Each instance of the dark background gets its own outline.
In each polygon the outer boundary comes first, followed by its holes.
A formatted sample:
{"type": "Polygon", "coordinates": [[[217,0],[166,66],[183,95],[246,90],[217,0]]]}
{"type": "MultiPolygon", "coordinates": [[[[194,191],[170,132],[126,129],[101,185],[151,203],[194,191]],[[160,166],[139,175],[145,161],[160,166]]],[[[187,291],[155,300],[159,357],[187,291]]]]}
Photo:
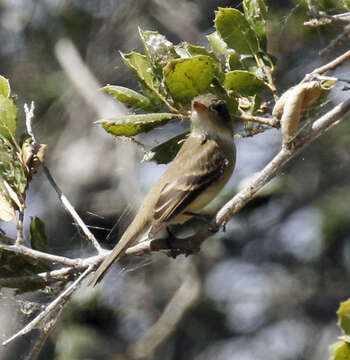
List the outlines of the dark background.
{"type": "MultiPolygon", "coordinates": [[[[135,342],[144,336],[169,305],[171,312],[184,311],[178,323],[160,330],[161,334],[170,330],[171,335],[158,347],[151,359],[240,360],[294,360],[298,359],[321,360],[328,358],[328,347],[340,333],[336,325],[338,304],[350,296],[349,278],[350,264],[350,151],[350,124],[344,121],[302,152],[242,211],[228,223],[226,230],[206,242],[199,255],[173,260],[159,254],[115,265],[99,288],[82,288],[64,311],[39,358],[63,360],[102,359],[125,359],[125,350],[136,351],[135,342]]],[[[111,248],[127,225],[146,191],[165,168],[151,163],[140,163],[142,152],[134,143],[114,139],[92,123],[108,111],[98,99],[98,86],[116,84],[138,89],[135,79],[122,63],[119,51],[142,50],[137,28],[159,31],[175,43],[187,41],[197,44],[207,44],[205,36],[213,31],[214,10],[219,6],[240,7],[238,1],[84,0],[0,0],[0,73],[9,79],[20,110],[25,102],[36,101],[35,131],[40,142],[48,144],[47,163],[60,186],[89,225],[104,228],[92,230],[104,246],[111,248]],[[99,84],[92,89],[82,79],[80,91],[70,80],[57,58],[66,56],[61,38],[70,39],[99,84]],[[105,236],[118,220],[114,234],[105,242],[105,236]]],[[[304,27],[308,8],[303,1],[268,2],[270,20],[268,25],[269,51],[278,59],[275,78],[280,93],[301,80],[304,75],[349,49],[348,39],[319,55],[345,28],[340,23],[318,28],[304,27]]],[[[31,184],[27,200],[26,228],[30,217],[36,215],[45,221],[50,240],[50,252],[68,256],[85,256],[94,253],[58,202],[43,173],[39,172],[31,184]]],[[[215,205],[220,205],[242,187],[245,181],[268,162],[280,148],[280,133],[276,130],[270,130],[261,135],[237,141],[237,167],[233,177],[215,205]]],[[[14,297],[11,291],[1,289],[0,323],[2,340],[11,335],[29,320],[23,309],[23,301],[35,311],[37,304],[48,302],[51,297],[41,294],[30,294],[14,297]]],[[[5,349],[0,349],[1,359],[24,359],[37,334],[32,334],[5,349]]],[[[173,121],[164,128],[138,138],[151,147],[182,129],[184,124],[173,121]]],[[[308,2],[317,10],[327,10],[329,14],[349,11],[349,2],[332,0],[308,2]]],[[[328,102],[316,110],[326,111],[347,96],[340,83],[332,92],[328,102]]],[[[349,65],[344,65],[334,73],[341,78],[349,77],[349,65]]],[[[14,233],[14,224],[1,227],[10,235],[14,233]]],[[[147,344],[152,345],[160,336],[154,336],[147,344]]],[[[71,71],[81,71],[68,61],[71,71]]]]}

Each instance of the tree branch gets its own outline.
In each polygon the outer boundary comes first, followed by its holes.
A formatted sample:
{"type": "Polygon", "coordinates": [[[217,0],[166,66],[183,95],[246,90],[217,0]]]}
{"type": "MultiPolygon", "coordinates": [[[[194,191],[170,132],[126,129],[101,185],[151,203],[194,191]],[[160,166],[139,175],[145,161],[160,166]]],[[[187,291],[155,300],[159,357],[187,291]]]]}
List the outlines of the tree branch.
{"type": "Polygon", "coordinates": [[[55,181],[46,165],[42,164],[45,173],[51,185],[56,192],[63,206],[72,217],[76,223],[81,229],[85,235],[91,242],[99,254],[101,254],[105,251],[100,245],[94,236],[85,224],[68,199],[63,193],[60,189],[55,181]]]}
{"type": "Polygon", "coordinates": [[[30,285],[35,286],[35,285],[40,286],[44,286],[49,285],[58,281],[68,281],[72,279],[72,274],[77,271],[74,267],[65,267],[60,269],[46,272],[39,273],[35,275],[23,276],[3,278],[0,278],[0,287],[15,287],[17,288],[30,285]]]}
{"type": "Polygon", "coordinates": [[[7,345],[14,340],[28,333],[38,326],[39,326],[42,321],[51,313],[64,306],[64,305],[70,298],[73,293],[79,286],[84,279],[89,275],[93,268],[91,264],[76,280],[46,307],[44,311],[43,311],[37,316],[28,324],[18,332],[8,339],[2,343],[3,347],[7,345]]]}
{"type": "Polygon", "coordinates": [[[309,74],[305,75],[304,79],[301,81],[304,82],[311,81],[309,80],[314,78],[312,77],[317,74],[322,74],[329,71],[334,69],[342,64],[346,61],[350,59],[350,50],[343,54],[332,61],[314,70],[309,74]]]}
{"type": "Polygon", "coordinates": [[[53,264],[57,263],[63,265],[73,267],[80,269],[83,267],[83,259],[79,258],[73,259],[61,256],[50,254],[32,249],[22,245],[11,245],[0,243],[0,250],[5,251],[9,251],[17,254],[22,255],[28,256],[34,259],[39,259],[43,260],[48,261],[53,264]]]}

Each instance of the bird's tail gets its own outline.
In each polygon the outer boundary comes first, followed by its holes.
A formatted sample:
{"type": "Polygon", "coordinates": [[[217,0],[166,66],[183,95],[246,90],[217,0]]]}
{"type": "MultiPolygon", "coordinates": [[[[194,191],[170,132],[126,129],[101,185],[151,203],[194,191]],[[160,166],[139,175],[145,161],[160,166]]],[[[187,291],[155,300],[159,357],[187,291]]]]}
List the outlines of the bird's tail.
{"type": "Polygon", "coordinates": [[[93,277],[88,284],[94,286],[99,282],[100,282],[113,263],[121,257],[127,249],[129,247],[137,241],[138,237],[138,232],[134,230],[133,223],[136,223],[134,218],[134,222],[130,225],[110,254],[106,258],[102,263],[97,269],[93,277]]]}
{"type": "MultiPolygon", "coordinates": [[[[89,281],[88,285],[94,286],[102,280],[102,279],[113,263],[115,261],[121,256],[126,249],[128,247],[124,246],[119,246],[119,242],[112,251],[97,269],[95,273],[93,278],[89,281]]],[[[120,245],[122,245],[121,242],[120,240],[120,245]]]]}

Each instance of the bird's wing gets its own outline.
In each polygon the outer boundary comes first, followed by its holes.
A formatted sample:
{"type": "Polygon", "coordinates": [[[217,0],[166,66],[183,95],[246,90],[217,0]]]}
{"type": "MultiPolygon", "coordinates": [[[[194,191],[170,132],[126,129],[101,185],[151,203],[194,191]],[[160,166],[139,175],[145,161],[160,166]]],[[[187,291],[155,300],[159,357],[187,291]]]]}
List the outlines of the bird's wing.
{"type": "Polygon", "coordinates": [[[182,161],[181,166],[176,165],[175,162],[171,165],[183,174],[177,176],[177,181],[172,181],[174,177],[170,177],[168,182],[166,182],[161,190],[157,201],[154,208],[154,227],[156,228],[158,224],[165,223],[170,221],[185,210],[187,206],[193,202],[202,192],[219,179],[230,164],[224,153],[213,139],[204,141],[202,139],[194,137],[186,141],[186,148],[182,151],[190,151],[193,155],[185,157],[185,161],[183,156],[179,157],[182,161]]]}

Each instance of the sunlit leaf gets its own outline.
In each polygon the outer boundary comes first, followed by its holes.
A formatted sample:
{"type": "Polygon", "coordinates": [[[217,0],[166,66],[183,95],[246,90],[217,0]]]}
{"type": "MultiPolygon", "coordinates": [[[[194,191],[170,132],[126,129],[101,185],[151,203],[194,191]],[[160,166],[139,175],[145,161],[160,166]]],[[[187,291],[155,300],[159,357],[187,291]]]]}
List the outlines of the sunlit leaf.
{"type": "Polygon", "coordinates": [[[158,107],[151,103],[149,99],[143,95],[133,90],[124,87],[111,85],[106,86],[101,89],[112,94],[121,102],[122,102],[126,107],[136,109],[134,110],[154,111],[158,109],[158,107]]]}
{"type": "Polygon", "coordinates": [[[231,8],[220,8],[216,13],[215,21],[215,25],[218,33],[221,39],[226,42],[227,46],[235,50],[241,54],[254,54],[258,52],[259,48],[258,41],[253,30],[251,29],[249,24],[245,17],[239,10],[231,8]]]}
{"type": "Polygon", "coordinates": [[[208,35],[207,34],[207,38],[213,50],[214,50],[219,54],[223,55],[227,55],[235,51],[234,50],[229,48],[228,48],[227,44],[220,36],[217,31],[216,31],[212,33],[208,35]]]}
{"type": "Polygon", "coordinates": [[[171,95],[175,101],[184,104],[189,104],[196,95],[207,92],[215,76],[215,68],[212,59],[208,56],[201,55],[189,58],[172,60],[164,69],[164,74],[165,82],[171,95]]]}
{"type": "Polygon", "coordinates": [[[338,341],[330,346],[330,351],[331,357],[330,355],[329,360],[349,360],[350,358],[350,344],[347,343],[343,341],[338,341]]]}
{"type": "Polygon", "coordinates": [[[205,47],[193,45],[187,42],[183,42],[181,43],[175,47],[175,50],[181,58],[190,58],[195,56],[202,55],[210,57],[212,61],[215,68],[215,76],[219,79],[223,80],[223,72],[220,60],[217,57],[212,51],[208,51],[205,47]]]}
{"type": "Polygon", "coordinates": [[[259,79],[253,74],[247,71],[235,70],[225,74],[225,80],[224,85],[226,89],[234,90],[244,96],[254,95],[264,89],[265,86],[263,81],[259,79]]]}
{"type": "Polygon", "coordinates": [[[338,318],[338,325],[341,327],[345,334],[350,334],[350,299],[347,300],[341,303],[337,312],[338,318]]]}
{"type": "Polygon", "coordinates": [[[165,94],[163,90],[160,82],[156,75],[154,74],[152,65],[149,60],[146,56],[135,52],[130,53],[126,54],[121,53],[122,58],[126,64],[136,75],[141,88],[145,95],[153,101],[156,105],[160,101],[164,102],[165,98],[164,99],[165,94]]]}
{"type": "Polygon", "coordinates": [[[156,127],[163,125],[170,120],[179,116],[171,113],[156,113],[152,114],[128,115],[119,116],[115,118],[101,119],[95,123],[101,124],[106,131],[116,136],[132,136],[149,131],[156,127]]]}
{"type": "Polygon", "coordinates": [[[5,96],[3,97],[8,98],[10,95],[10,85],[8,79],[0,75],[0,95],[5,96]]]}
{"type": "Polygon", "coordinates": [[[12,100],[0,94],[0,135],[2,135],[9,139],[15,134],[17,126],[17,109],[12,100]]]}

